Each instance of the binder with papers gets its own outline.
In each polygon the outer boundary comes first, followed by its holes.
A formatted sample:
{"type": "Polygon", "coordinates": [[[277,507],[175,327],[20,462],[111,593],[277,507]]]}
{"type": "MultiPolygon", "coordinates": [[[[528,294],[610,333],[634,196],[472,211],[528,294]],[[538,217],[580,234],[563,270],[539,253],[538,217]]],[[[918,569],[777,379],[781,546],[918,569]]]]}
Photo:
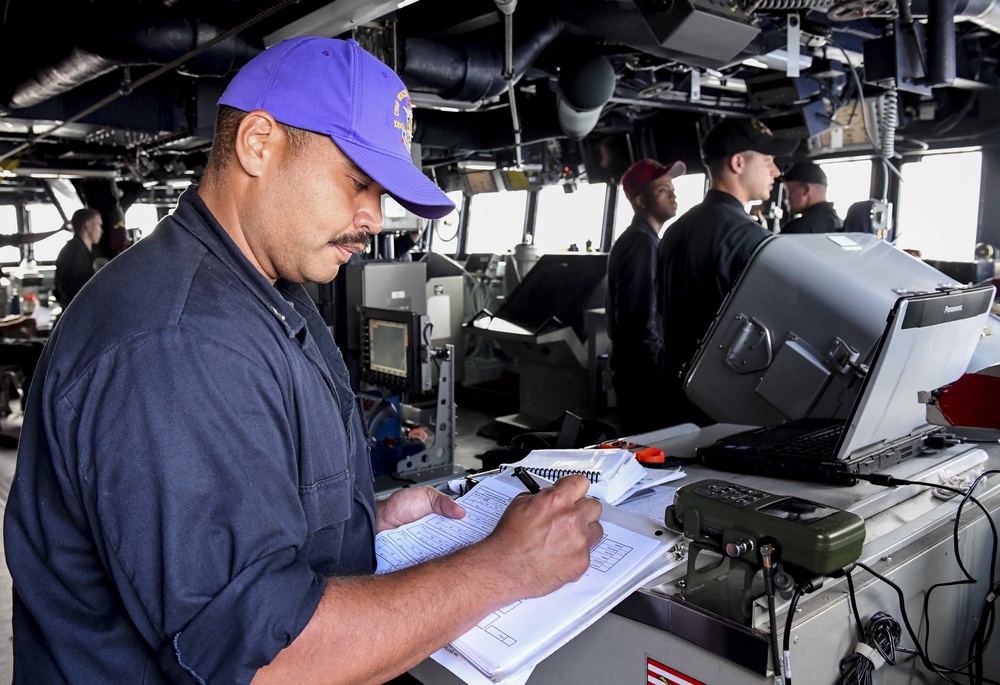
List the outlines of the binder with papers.
{"type": "MultiPolygon", "coordinates": [[[[483,682],[501,683],[518,680],[544,659],[592,624],[628,595],[664,572],[677,562],[667,552],[681,537],[650,521],[605,505],[601,520],[604,530],[604,537],[591,551],[591,565],[581,578],[545,596],[518,601],[486,616],[472,629],[448,645],[435,659],[445,664],[456,657],[473,668],[483,682]]],[[[390,572],[455,551],[482,539],[493,530],[501,515],[496,502],[508,502],[525,491],[523,485],[508,475],[502,474],[482,481],[458,500],[466,509],[466,517],[458,520],[432,515],[410,524],[377,534],[376,539],[377,573],[390,572]]],[[[454,669],[454,673],[468,682],[476,682],[454,669]]]]}
{"type": "Polygon", "coordinates": [[[617,504],[635,484],[645,476],[646,472],[633,453],[626,449],[595,448],[591,449],[544,449],[531,451],[521,460],[513,464],[501,464],[500,469],[503,473],[519,466],[530,472],[552,481],[564,476],[574,474],[586,476],[592,483],[587,495],[599,498],[607,503],[617,504]]]}

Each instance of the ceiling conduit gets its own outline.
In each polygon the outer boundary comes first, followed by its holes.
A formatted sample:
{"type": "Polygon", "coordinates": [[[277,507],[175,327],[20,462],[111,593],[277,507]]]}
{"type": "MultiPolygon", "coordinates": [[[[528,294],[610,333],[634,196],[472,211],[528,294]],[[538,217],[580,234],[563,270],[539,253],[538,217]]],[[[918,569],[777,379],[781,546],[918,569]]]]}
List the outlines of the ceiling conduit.
{"type": "MultiPolygon", "coordinates": [[[[405,40],[404,63],[400,75],[409,90],[436,94],[446,99],[462,102],[477,102],[500,95],[508,88],[503,76],[503,53],[474,45],[452,46],[420,38],[409,38],[405,40]]],[[[550,23],[513,49],[513,81],[518,81],[537,58],[557,38],[563,27],[557,22],[550,23]]]]}
{"type": "MultiPolygon", "coordinates": [[[[117,45],[102,40],[98,50],[75,46],[68,56],[53,65],[41,69],[31,78],[20,84],[9,97],[6,107],[12,109],[31,107],[123,66],[157,65],[167,63],[219,35],[222,30],[203,22],[172,20],[154,26],[141,28],[129,34],[123,42],[117,45]]],[[[224,75],[245,63],[263,49],[252,45],[238,36],[233,36],[216,44],[184,65],[183,72],[189,75],[224,75]]]]}

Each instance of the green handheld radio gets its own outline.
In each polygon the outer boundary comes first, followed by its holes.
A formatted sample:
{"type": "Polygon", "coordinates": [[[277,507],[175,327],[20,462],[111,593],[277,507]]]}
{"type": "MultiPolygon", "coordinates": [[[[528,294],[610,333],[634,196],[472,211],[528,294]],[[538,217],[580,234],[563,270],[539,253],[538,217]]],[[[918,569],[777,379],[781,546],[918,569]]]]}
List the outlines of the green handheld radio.
{"type": "Polygon", "coordinates": [[[705,480],[681,487],[676,492],[674,502],[665,512],[665,523],[667,527],[697,541],[709,540],[717,544],[727,556],[755,564],[757,560],[756,551],[763,538],[773,539],[780,547],[782,561],[818,575],[826,575],[856,561],[861,553],[865,537],[864,520],[852,513],[796,497],[778,495],[720,480],[705,480]]]}

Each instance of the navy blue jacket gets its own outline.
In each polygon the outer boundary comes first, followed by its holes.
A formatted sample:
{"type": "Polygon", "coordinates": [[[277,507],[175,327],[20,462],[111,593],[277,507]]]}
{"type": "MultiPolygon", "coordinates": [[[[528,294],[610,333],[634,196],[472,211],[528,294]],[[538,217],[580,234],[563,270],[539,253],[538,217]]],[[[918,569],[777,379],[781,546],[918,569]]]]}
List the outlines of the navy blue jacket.
{"type": "Polygon", "coordinates": [[[808,207],[796,218],[787,223],[781,230],[781,234],[808,234],[837,232],[843,229],[844,221],[837,215],[832,202],[821,202],[808,207]]]}
{"type": "Polygon", "coordinates": [[[651,382],[662,364],[663,340],[657,303],[656,280],[657,248],[660,239],[651,225],[640,217],[635,217],[630,225],[614,243],[608,259],[606,305],[609,336],[613,344],[610,365],[616,375],[633,376],[647,383],[651,382]]]}
{"type": "Polygon", "coordinates": [[[740,202],[731,194],[712,188],[700,204],[688,211],[669,227],[660,241],[659,252],[658,281],[665,350],[665,375],[671,380],[676,379],[694,355],[723,302],[755,248],[771,234],[749,216],[740,202]]]}
{"type": "Polygon", "coordinates": [[[15,587],[13,623],[15,683],[245,683],[298,635],[314,613],[329,575],[367,574],[374,570],[374,500],[371,469],[357,407],[340,353],[303,287],[280,281],[273,287],[250,263],[220,227],[192,188],[150,235],[114,259],[95,276],[54,329],[36,372],[22,431],[16,473],[5,517],[6,556],[15,587]]]}
{"type": "Polygon", "coordinates": [[[56,259],[55,286],[56,297],[61,305],[65,309],[85,284],[95,273],[93,262],[93,254],[79,235],[75,234],[61,249],[56,259]]]}

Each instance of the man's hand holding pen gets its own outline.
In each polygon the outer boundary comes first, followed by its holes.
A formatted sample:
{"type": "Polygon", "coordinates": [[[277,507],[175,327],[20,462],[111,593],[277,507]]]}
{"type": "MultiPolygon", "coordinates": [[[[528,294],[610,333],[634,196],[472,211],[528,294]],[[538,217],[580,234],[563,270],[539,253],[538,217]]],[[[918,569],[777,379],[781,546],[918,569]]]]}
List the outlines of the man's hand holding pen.
{"type": "Polygon", "coordinates": [[[590,481],[582,476],[574,475],[561,478],[551,487],[542,488],[536,495],[517,497],[511,502],[494,531],[483,544],[495,545],[497,564],[506,567],[506,575],[513,584],[511,590],[516,595],[511,600],[544,595],[581,577],[590,565],[589,550],[600,541],[604,531],[599,521],[602,507],[599,500],[587,497],[590,481]]]}

